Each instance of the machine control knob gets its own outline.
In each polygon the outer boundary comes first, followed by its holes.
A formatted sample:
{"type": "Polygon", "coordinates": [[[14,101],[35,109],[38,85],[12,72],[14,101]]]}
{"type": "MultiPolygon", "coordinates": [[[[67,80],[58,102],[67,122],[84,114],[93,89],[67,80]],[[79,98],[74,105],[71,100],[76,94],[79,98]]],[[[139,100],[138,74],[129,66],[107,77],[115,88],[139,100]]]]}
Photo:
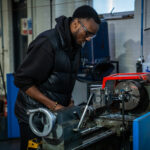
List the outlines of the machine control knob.
{"type": "Polygon", "coordinates": [[[49,135],[52,130],[54,126],[56,121],[56,117],[53,113],[48,110],[44,108],[38,108],[36,109],[28,110],[27,113],[29,116],[29,125],[31,129],[34,134],[40,137],[44,137],[49,135]]]}

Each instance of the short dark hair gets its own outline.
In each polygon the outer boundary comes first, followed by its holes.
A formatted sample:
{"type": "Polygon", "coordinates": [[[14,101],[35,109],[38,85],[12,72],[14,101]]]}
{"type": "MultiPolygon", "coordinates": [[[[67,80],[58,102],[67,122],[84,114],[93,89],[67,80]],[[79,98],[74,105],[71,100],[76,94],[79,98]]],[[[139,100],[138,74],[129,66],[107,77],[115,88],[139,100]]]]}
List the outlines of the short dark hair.
{"type": "Polygon", "coordinates": [[[72,16],[74,18],[72,19],[79,18],[87,18],[88,19],[93,18],[96,23],[99,24],[100,24],[100,20],[97,13],[93,8],[88,5],[84,5],[79,7],[74,11],[74,12],[72,16]]]}

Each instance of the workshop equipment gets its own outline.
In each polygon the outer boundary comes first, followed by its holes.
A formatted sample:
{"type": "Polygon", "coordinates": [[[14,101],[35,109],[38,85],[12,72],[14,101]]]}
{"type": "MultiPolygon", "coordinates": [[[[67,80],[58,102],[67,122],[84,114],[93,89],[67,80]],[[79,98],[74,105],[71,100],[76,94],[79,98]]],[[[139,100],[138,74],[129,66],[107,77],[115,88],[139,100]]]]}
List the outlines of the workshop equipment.
{"type": "Polygon", "coordinates": [[[94,84],[90,86],[90,94],[88,99],[87,104],[78,106],[69,107],[63,110],[55,112],[49,112],[55,116],[56,121],[52,125],[53,120],[45,112],[47,108],[41,108],[38,110],[29,110],[30,126],[32,131],[36,130],[35,134],[42,137],[43,141],[43,150],[71,150],[69,149],[77,150],[81,149],[92,150],[101,150],[105,149],[110,150],[118,150],[122,149],[127,150],[131,150],[133,141],[132,138],[133,137],[132,130],[133,124],[133,120],[142,115],[146,113],[149,109],[149,97],[150,73],[121,73],[119,74],[115,74],[105,77],[102,85],[94,84]],[[52,121],[48,123],[48,119],[52,121]],[[46,129],[48,134],[46,134],[46,129]]]}

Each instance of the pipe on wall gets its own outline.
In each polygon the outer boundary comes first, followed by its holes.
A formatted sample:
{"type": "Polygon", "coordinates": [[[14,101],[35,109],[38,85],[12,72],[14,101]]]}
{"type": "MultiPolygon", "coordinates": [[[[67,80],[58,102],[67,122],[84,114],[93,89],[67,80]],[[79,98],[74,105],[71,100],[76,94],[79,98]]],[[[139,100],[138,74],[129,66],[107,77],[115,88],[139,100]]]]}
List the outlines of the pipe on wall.
{"type": "Polygon", "coordinates": [[[4,41],[3,28],[3,15],[2,4],[2,0],[0,0],[0,9],[1,17],[0,15],[1,21],[0,19],[1,25],[1,37],[2,51],[2,64],[3,74],[4,72],[4,41]]]}
{"type": "Polygon", "coordinates": [[[140,58],[141,56],[141,61],[144,62],[143,48],[143,16],[144,4],[144,0],[141,0],[141,54],[140,58]]]}
{"type": "Polygon", "coordinates": [[[140,57],[137,61],[136,66],[136,72],[142,72],[143,70],[143,66],[142,65],[144,61],[143,48],[143,14],[144,4],[144,0],[141,0],[141,39],[140,52],[140,57]]]}
{"type": "Polygon", "coordinates": [[[4,79],[4,41],[3,28],[3,15],[2,4],[2,0],[0,0],[0,9],[1,17],[0,15],[1,20],[0,18],[1,26],[1,37],[2,51],[2,67],[1,65],[1,61],[0,64],[0,72],[2,80],[3,87],[5,95],[6,98],[6,89],[4,79]]]}
{"type": "Polygon", "coordinates": [[[52,15],[52,0],[50,0],[50,25],[52,30],[52,18],[53,20],[52,15]]]}
{"type": "Polygon", "coordinates": [[[33,0],[31,0],[31,12],[32,24],[32,41],[34,38],[34,33],[33,22],[34,24],[33,17],[33,0]]]}

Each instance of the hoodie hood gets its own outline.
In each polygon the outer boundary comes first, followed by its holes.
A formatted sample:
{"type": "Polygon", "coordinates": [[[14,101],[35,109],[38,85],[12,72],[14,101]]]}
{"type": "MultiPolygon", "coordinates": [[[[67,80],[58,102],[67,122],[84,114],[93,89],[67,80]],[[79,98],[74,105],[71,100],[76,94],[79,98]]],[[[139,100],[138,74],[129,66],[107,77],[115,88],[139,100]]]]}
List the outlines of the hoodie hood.
{"type": "Polygon", "coordinates": [[[62,48],[68,48],[77,47],[79,46],[75,41],[73,38],[73,37],[70,30],[70,24],[72,20],[72,18],[70,17],[68,18],[64,16],[61,16],[55,19],[56,23],[57,23],[55,27],[59,34],[61,40],[62,46],[62,48]]]}

